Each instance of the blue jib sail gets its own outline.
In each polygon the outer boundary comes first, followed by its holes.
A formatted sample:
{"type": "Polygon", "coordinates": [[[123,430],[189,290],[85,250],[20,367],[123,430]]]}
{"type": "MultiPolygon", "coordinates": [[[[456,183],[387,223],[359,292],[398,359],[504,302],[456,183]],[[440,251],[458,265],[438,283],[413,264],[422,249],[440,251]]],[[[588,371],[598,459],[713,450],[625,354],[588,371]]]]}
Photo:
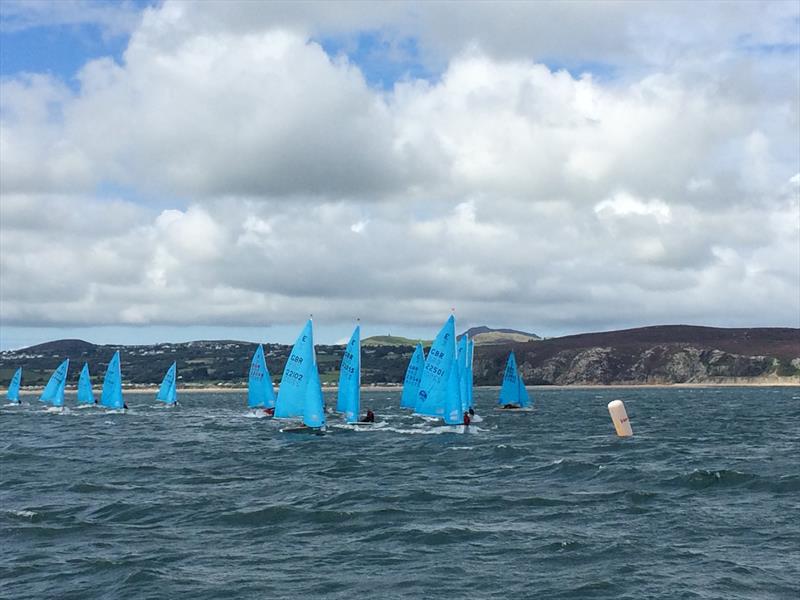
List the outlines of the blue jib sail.
{"type": "Polygon", "coordinates": [[[276,399],[271,379],[266,363],[262,344],[256,348],[251,364],[248,379],[248,408],[256,408],[260,407],[271,408],[275,407],[276,399]]]}
{"type": "Polygon", "coordinates": [[[53,373],[50,378],[39,399],[40,401],[51,404],[57,407],[63,406],[64,402],[64,394],[69,363],[69,359],[65,359],[53,373]]]}
{"type": "Polygon", "coordinates": [[[275,418],[285,418],[298,417],[303,415],[307,389],[311,380],[311,372],[317,370],[314,362],[312,322],[310,318],[297,340],[287,361],[281,380],[274,414],[275,418]]]}
{"type": "Polygon", "coordinates": [[[520,406],[523,408],[529,408],[532,404],[530,399],[521,374],[518,377],[518,394],[520,406]]]}
{"type": "Polygon", "coordinates": [[[459,374],[461,370],[455,359],[450,370],[446,388],[446,394],[444,404],[444,415],[443,413],[444,422],[449,425],[458,425],[463,423],[463,408],[461,394],[461,378],[459,374]]]}
{"type": "Polygon", "coordinates": [[[360,408],[360,325],[356,327],[346,347],[341,363],[336,411],[344,414],[345,422],[352,423],[358,420],[360,408]]]}
{"type": "Polygon", "coordinates": [[[401,407],[406,408],[415,409],[418,396],[421,377],[425,363],[425,355],[422,345],[418,344],[414,352],[408,365],[404,380],[403,389],[401,399],[401,407]]]}
{"type": "Polygon", "coordinates": [[[88,365],[88,363],[85,363],[80,373],[77,392],[77,400],[78,404],[89,404],[93,405],[95,401],[91,383],[90,375],[88,365]]]}
{"type": "Polygon", "coordinates": [[[415,412],[422,415],[435,416],[440,416],[444,415],[447,382],[451,371],[455,366],[455,317],[451,315],[437,335],[428,353],[420,382],[415,412]]]}
{"type": "Polygon", "coordinates": [[[324,400],[317,368],[316,364],[313,364],[309,374],[309,382],[306,388],[303,409],[303,423],[308,427],[318,428],[325,426],[324,404],[324,400]]]}
{"type": "Polygon", "coordinates": [[[177,402],[176,379],[176,362],[173,362],[167,371],[163,379],[155,399],[169,404],[174,404],[177,402]]]}
{"type": "Polygon", "coordinates": [[[19,367],[15,372],[9,384],[7,392],[7,401],[15,403],[20,403],[19,396],[19,391],[21,383],[22,367],[19,367]]]}
{"type": "Polygon", "coordinates": [[[105,375],[104,380],[101,397],[101,404],[112,409],[124,409],[124,403],[121,382],[122,377],[121,372],[119,351],[116,351],[108,365],[105,375]]]}

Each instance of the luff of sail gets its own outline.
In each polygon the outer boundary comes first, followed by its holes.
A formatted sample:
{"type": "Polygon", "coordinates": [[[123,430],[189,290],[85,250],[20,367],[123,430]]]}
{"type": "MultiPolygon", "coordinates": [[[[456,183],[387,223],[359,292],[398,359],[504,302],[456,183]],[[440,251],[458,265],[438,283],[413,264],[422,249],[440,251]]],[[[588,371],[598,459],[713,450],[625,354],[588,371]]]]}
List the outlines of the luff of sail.
{"type": "Polygon", "coordinates": [[[165,374],[156,397],[157,400],[170,404],[174,404],[177,400],[176,381],[176,362],[173,362],[172,364],[165,374]]]}
{"type": "Polygon", "coordinates": [[[275,418],[285,418],[298,417],[303,415],[307,389],[310,383],[312,369],[316,370],[313,348],[313,331],[311,318],[309,319],[294,345],[285,367],[280,385],[274,414],[275,418]]]}
{"type": "Polygon", "coordinates": [[[105,375],[101,397],[101,404],[106,407],[112,409],[124,409],[124,400],[122,395],[120,358],[119,351],[116,351],[108,365],[105,375]]]}
{"type": "Polygon", "coordinates": [[[275,407],[276,401],[275,395],[270,375],[266,364],[263,346],[259,345],[256,350],[252,359],[248,379],[248,408],[256,408],[260,407],[271,408],[275,407]]]}
{"type": "Polygon", "coordinates": [[[360,326],[356,326],[346,347],[341,361],[339,383],[337,398],[337,412],[343,413],[346,422],[351,423],[358,421],[360,406],[360,326]]]}
{"type": "Polygon", "coordinates": [[[22,367],[19,367],[15,372],[9,384],[7,392],[7,401],[19,404],[20,403],[19,396],[19,391],[21,383],[22,367]]]}
{"type": "Polygon", "coordinates": [[[421,378],[415,412],[419,414],[433,416],[442,416],[444,412],[446,389],[450,372],[455,366],[454,360],[456,347],[454,316],[451,315],[438,333],[428,353],[421,378]]]}
{"type": "Polygon", "coordinates": [[[69,363],[69,359],[65,359],[52,374],[39,399],[40,401],[51,404],[57,407],[63,406],[64,402],[64,394],[69,363]]]}
{"type": "Polygon", "coordinates": [[[85,363],[81,371],[79,378],[77,392],[77,401],[79,405],[84,404],[93,405],[95,401],[91,383],[90,375],[88,365],[88,363],[85,363]]]}
{"type": "Polygon", "coordinates": [[[401,407],[406,408],[415,409],[418,396],[421,377],[425,363],[425,355],[422,345],[418,344],[414,352],[408,365],[404,380],[401,401],[401,407]]]}
{"type": "Polygon", "coordinates": [[[467,390],[468,394],[467,401],[467,407],[468,409],[473,407],[473,390],[474,384],[473,373],[474,351],[474,340],[469,340],[468,346],[467,365],[467,390]]]}

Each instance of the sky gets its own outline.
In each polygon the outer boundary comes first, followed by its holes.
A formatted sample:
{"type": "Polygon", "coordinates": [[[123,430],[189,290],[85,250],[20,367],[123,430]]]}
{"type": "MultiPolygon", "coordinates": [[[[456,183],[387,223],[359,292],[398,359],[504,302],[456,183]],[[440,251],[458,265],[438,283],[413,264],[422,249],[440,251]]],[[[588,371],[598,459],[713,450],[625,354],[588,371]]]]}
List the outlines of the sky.
{"type": "Polygon", "coordinates": [[[219,338],[289,344],[313,313],[317,343],[344,343],[359,318],[364,336],[388,334],[431,338],[454,308],[460,332],[471,326],[511,327],[545,336],[677,323],[727,327],[800,326],[800,2],[312,2],[5,0],[0,4],[0,350],[67,337],[102,343],[143,343],[219,338]]]}

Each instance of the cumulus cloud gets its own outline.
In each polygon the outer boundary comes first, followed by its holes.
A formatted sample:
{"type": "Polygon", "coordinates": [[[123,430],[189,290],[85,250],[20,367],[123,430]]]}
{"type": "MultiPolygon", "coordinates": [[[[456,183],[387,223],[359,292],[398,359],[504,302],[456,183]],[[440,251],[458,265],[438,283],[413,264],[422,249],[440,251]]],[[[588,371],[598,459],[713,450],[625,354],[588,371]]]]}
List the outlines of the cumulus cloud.
{"type": "MultiPolygon", "coordinates": [[[[614,81],[559,69],[530,58],[559,48],[553,39],[533,52],[509,19],[555,30],[553,14],[587,27],[591,14],[559,4],[514,4],[508,12],[470,5],[451,33],[438,25],[440,5],[419,5],[419,21],[413,21],[405,4],[372,5],[359,12],[346,3],[338,15],[324,4],[310,5],[307,13],[286,4],[168,3],[145,11],[120,64],[109,58],[89,62],[80,72],[77,92],[50,76],[26,75],[0,81],[0,267],[0,318],[8,325],[174,324],[257,325],[297,322],[310,312],[324,321],[349,322],[356,316],[375,324],[435,325],[455,304],[463,324],[504,324],[550,333],[678,321],[722,325],[797,325],[800,211],[796,54],[753,55],[751,45],[787,42],[783,12],[748,30],[746,49],[724,44],[745,26],[743,14],[723,24],[710,70],[701,78],[691,57],[674,60],[645,57],[614,81]],[[387,91],[371,88],[358,64],[343,56],[328,56],[313,34],[384,26],[387,22],[405,35],[413,29],[423,45],[437,43],[446,63],[435,80],[404,78],[387,91]],[[135,191],[110,198],[101,191],[109,187],[135,191]],[[784,82],[762,87],[779,72],[784,82]]],[[[617,43],[600,33],[584,45],[611,59],[642,41],[634,34],[617,43]]],[[[654,14],[624,3],[605,5],[598,18],[646,23],[654,14]]],[[[666,22],[689,22],[696,5],[658,6],[666,22]]],[[[694,20],[685,41],[658,38],[652,49],[694,45],[694,20]]],[[[581,53],[568,46],[562,55],[574,59],[581,53]]]]}

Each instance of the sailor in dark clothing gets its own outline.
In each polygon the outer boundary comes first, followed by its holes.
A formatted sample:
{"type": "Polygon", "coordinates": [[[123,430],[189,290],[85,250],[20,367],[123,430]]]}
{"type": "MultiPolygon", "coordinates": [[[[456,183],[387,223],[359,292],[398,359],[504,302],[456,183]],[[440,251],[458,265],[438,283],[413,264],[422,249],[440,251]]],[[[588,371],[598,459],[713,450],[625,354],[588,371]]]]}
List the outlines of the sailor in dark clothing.
{"type": "Polygon", "coordinates": [[[366,414],[361,420],[361,422],[374,423],[375,421],[375,416],[372,410],[368,409],[366,414]]]}
{"type": "Polygon", "coordinates": [[[471,420],[468,412],[464,412],[464,416],[463,425],[467,426],[470,425],[471,420]]]}
{"type": "Polygon", "coordinates": [[[473,408],[471,406],[468,411],[470,417],[474,416],[475,414],[475,412],[473,408]]]}

